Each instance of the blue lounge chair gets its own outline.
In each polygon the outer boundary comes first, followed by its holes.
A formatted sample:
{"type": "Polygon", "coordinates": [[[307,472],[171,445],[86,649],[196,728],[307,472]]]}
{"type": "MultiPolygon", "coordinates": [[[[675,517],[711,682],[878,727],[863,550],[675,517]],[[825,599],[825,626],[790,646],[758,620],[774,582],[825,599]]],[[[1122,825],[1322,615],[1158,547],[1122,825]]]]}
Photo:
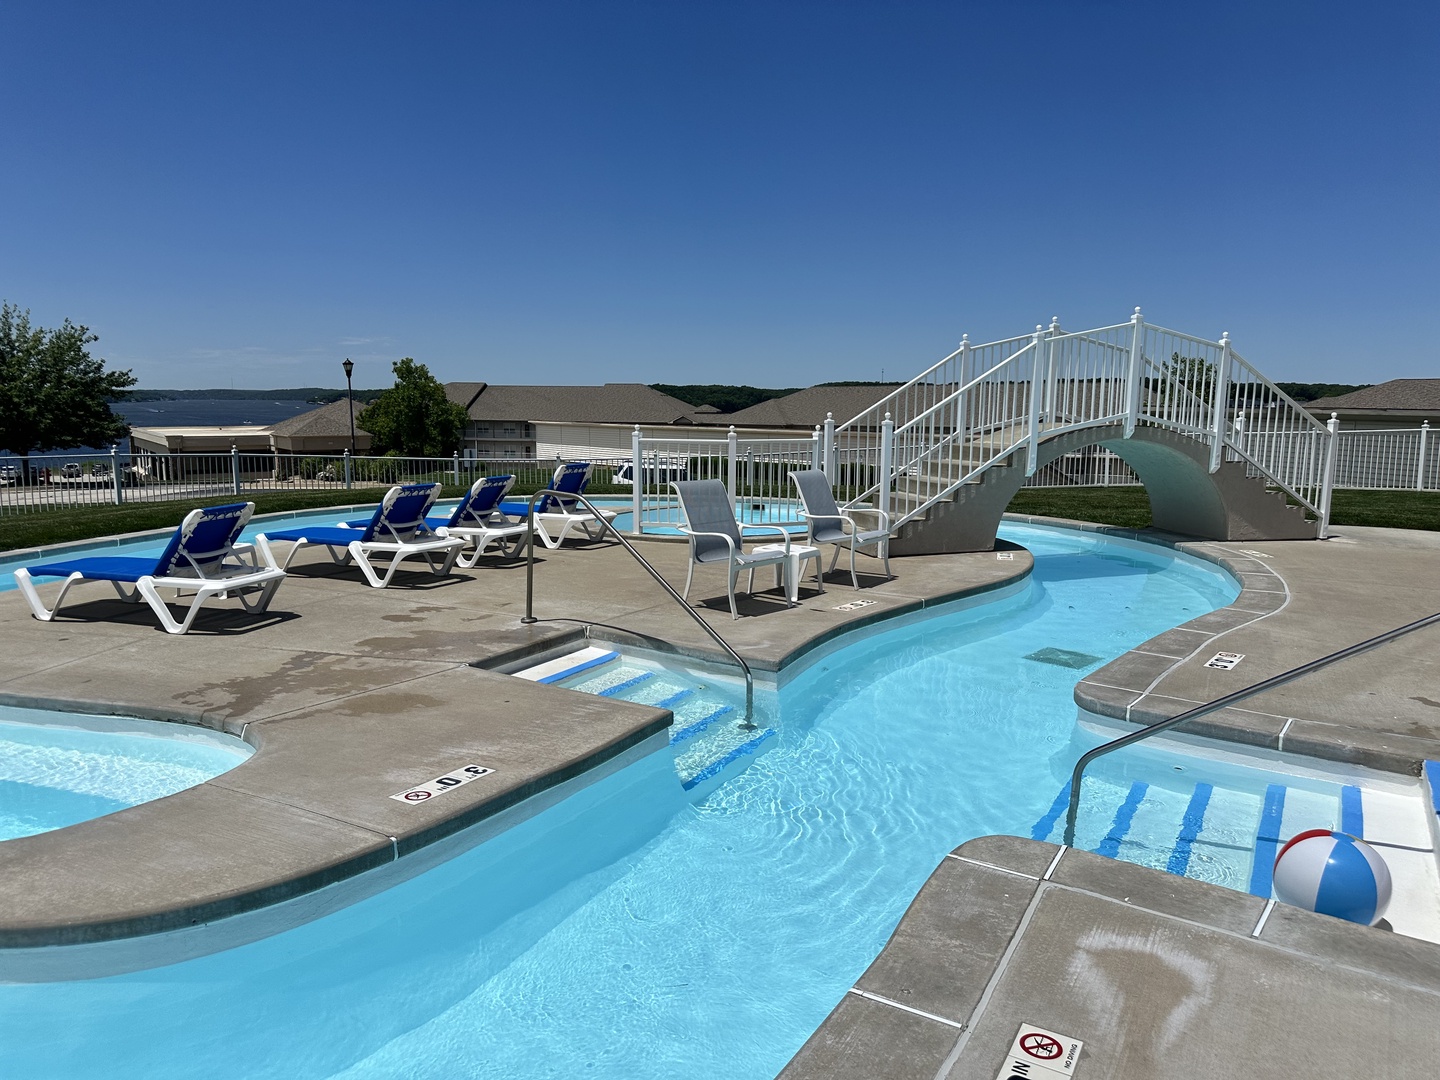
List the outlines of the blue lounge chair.
{"type": "MultiPolygon", "coordinates": [[[[535,505],[535,531],[547,548],[556,549],[579,527],[590,540],[600,539],[605,530],[600,518],[573,499],[565,499],[566,494],[583,494],[594,469],[590,462],[568,462],[557,466],[549,488],[563,494],[543,496],[535,505]]],[[[528,511],[528,503],[516,500],[502,503],[501,510],[507,515],[524,519],[528,511]]],[[[601,509],[600,514],[607,523],[620,512],[601,509]]]]}
{"type": "Polygon", "coordinates": [[[414,556],[423,557],[431,571],[438,575],[448,575],[465,541],[458,537],[440,537],[427,529],[424,518],[438,496],[440,484],[404,484],[391,488],[384,496],[371,519],[358,529],[341,526],[313,526],[284,530],[268,530],[256,537],[256,544],[272,564],[276,562],[271,545],[276,541],[289,541],[294,544],[281,566],[286,568],[301,546],[324,545],[333,561],[342,565],[354,560],[372,587],[385,588],[403,559],[414,556]],[[373,554],[388,554],[392,556],[381,577],[369,558],[373,554]],[[443,562],[437,567],[435,555],[443,555],[443,562]]]}
{"type": "MultiPolygon", "coordinates": [[[[514,550],[518,551],[520,539],[526,532],[526,523],[508,520],[500,510],[500,502],[514,485],[516,478],[513,474],[487,477],[476,481],[449,515],[430,515],[425,518],[426,528],[442,537],[458,537],[474,545],[473,551],[463,551],[457,558],[457,566],[472,569],[491,543],[495,543],[504,556],[507,540],[514,543],[514,550]]],[[[345,528],[365,528],[371,519],[344,522],[345,528]]]]}
{"type": "Polygon", "coordinates": [[[672,482],[679,499],[684,521],[680,528],[689,537],[690,559],[683,598],[687,600],[695,567],[702,564],[723,563],[727,565],[727,592],[732,618],[738,619],[735,597],[736,578],[743,569],[751,571],[747,591],[753,594],[755,568],[768,565],[775,566],[781,571],[787,606],[794,606],[790,599],[791,591],[790,536],[782,527],[738,523],[726,486],[718,480],[672,482]],[[743,531],[777,533],[780,543],[767,546],[769,550],[743,551],[743,531]]]}
{"type": "Polygon", "coordinates": [[[255,547],[236,542],[255,509],[249,502],[194,510],[187,514],[158,559],[129,556],[94,556],[16,569],[15,580],[37,619],[53,621],[69,588],[80,581],[109,581],[124,601],[137,604],[142,598],[153,609],[168,634],[186,634],[207,598],[235,596],[247,611],[258,613],[266,609],[285,574],[263,550],[265,565],[257,564],[255,547]],[[195,596],[182,620],[176,621],[158,590],[176,589],[176,598],[191,592],[195,596]],[[33,577],[65,577],[51,608],[41,602],[33,577]]]}

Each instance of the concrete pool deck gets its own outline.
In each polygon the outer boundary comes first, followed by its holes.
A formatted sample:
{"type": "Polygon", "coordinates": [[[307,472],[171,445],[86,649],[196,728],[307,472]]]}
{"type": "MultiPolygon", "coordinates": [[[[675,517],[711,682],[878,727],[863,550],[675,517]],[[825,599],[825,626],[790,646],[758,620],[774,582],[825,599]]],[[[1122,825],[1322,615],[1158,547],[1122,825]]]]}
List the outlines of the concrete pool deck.
{"type": "MultiPolygon", "coordinates": [[[[79,603],[59,623],[36,623],[17,592],[0,594],[0,703],[177,720],[243,735],[258,752],[235,770],[174,796],[76,826],[0,844],[0,977],[42,977],[63,944],[123,944],[140,936],[201,926],[189,948],[206,951],[200,936],[287,903],[309,918],[346,899],[333,886],[383,878],[387,868],[420,867],[595,774],[664,744],[668,712],[532,684],[474,667],[581,639],[581,618],[615,635],[642,634],[690,654],[716,655],[705,636],[616,545],[598,545],[539,554],[535,573],[537,625],[523,626],[525,566],[495,561],[445,579],[401,574],[401,586],[377,592],[318,552],[302,553],[267,616],[250,616],[217,602],[185,638],[165,636],[149,611],[105,599],[79,603]],[[418,807],[399,803],[390,795],[473,762],[498,771],[418,807]]],[[[1145,720],[1179,711],[1440,608],[1440,534],[1339,528],[1335,541],[1224,545],[1142,534],[1229,566],[1245,588],[1236,604],[1157,637],[1085,678],[1076,700],[1099,714],[1145,720]],[[1204,661],[1221,649],[1246,654],[1233,671],[1205,669],[1204,661]]],[[[1214,718],[1209,735],[1413,774],[1419,761],[1440,756],[1440,630],[1431,628],[1214,718]]],[[[1027,553],[897,557],[892,582],[869,578],[859,597],[877,602],[861,610],[835,610],[857,597],[842,571],[830,576],[823,596],[802,584],[800,607],[788,611],[774,591],[741,602],[741,621],[731,622],[717,573],[696,575],[703,615],[760,671],[781,672],[816,645],[852,628],[949,599],[1002,587],[1029,572],[1027,553]]],[[[1399,978],[1434,1009],[1440,988],[1438,947],[1279,907],[1269,918],[1345,939],[1380,978],[1399,978]],[[1395,957],[1397,941],[1421,958],[1417,974],[1395,957]]],[[[1073,851],[1070,866],[1101,863],[1115,880],[1199,896],[1196,911],[1223,912],[1248,897],[1073,851]]],[[[642,549],[671,582],[684,582],[685,546],[657,542],[642,549]]],[[[960,1060],[989,1062],[953,1075],[993,1074],[1003,1063],[977,1029],[960,1060]]],[[[1252,948],[1251,939],[1229,931],[1205,938],[1217,964],[1252,948]]],[[[1107,915],[1142,936],[1164,912],[1133,905],[1107,915]]],[[[934,930],[963,954],[976,928],[960,919],[934,930]]],[[[850,1024],[853,993],[810,1043],[836,1039],[834,1024],[850,1024]]],[[[1141,1076],[1142,1056],[1122,1057],[1116,1071],[1086,1075],[1141,1076]]],[[[1065,914],[1055,933],[1085,933],[1084,921],[1065,914]]],[[[1228,1013],[1232,1001],[1221,994],[1209,1007],[1228,1013]]],[[[1068,911],[1057,897],[1034,911],[1068,911]]],[[[970,1015],[935,1014],[964,1025],[970,1015]]],[[[1045,1025],[1047,1015],[1013,1016],[1045,1025]]]]}

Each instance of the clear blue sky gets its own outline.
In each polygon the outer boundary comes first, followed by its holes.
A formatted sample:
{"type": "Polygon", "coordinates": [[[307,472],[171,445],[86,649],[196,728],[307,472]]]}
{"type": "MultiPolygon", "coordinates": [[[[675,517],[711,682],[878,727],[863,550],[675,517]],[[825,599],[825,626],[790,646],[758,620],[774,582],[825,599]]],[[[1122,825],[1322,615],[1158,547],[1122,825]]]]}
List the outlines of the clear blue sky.
{"type": "Polygon", "coordinates": [[[441,378],[498,382],[722,381],[771,386],[914,375],[969,333],[975,342],[1024,332],[1056,313],[1069,328],[1123,321],[1137,304],[1152,322],[1209,337],[1229,329],[1239,351],[1272,378],[1353,382],[1440,375],[1440,4],[1416,3],[797,2],[226,3],[6,2],[3,13],[0,295],[48,326],[70,317],[101,334],[95,351],[152,387],[343,385],[342,358],[357,361],[356,386],[388,386],[390,360],[413,355],[441,378]]]}

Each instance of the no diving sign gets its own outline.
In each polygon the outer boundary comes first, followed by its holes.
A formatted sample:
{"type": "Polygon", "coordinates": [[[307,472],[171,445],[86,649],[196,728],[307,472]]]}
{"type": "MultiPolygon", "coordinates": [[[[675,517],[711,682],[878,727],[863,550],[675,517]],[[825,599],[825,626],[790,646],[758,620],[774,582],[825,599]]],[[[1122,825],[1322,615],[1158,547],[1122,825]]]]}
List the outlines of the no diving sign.
{"type": "Polygon", "coordinates": [[[1053,1080],[1072,1076],[1084,1042],[1028,1023],[1022,1024],[997,1080],[1053,1080]]]}
{"type": "Polygon", "coordinates": [[[444,792],[495,772],[492,768],[471,764],[424,784],[390,796],[391,799],[411,804],[423,803],[444,792]]]}

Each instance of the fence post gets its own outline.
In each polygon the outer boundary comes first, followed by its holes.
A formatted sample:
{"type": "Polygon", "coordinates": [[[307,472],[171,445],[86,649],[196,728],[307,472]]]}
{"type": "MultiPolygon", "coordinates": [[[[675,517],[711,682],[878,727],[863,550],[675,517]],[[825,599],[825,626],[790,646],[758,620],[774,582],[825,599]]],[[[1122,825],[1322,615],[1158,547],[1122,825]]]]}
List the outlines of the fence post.
{"type": "Polygon", "coordinates": [[[1144,323],[1140,308],[1136,307],[1132,316],[1132,343],[1130,351],[1127,396],[1127,407],[1123,433],[1125,438],[1132,437],[1138,422],[1143,385],[1144,369],[1144,323]]]}
{"type": "MultiPolygon", "coordinates": [[[[118,444],[113,444],[110,452],[111,458],[111,471],[115,505],[123,504],[122,486],[118,458],[118,444]]],[[[1423,450],[1423,436],[1421,457],[1422,463],[1424,457],[1423,450]]]]}
{"type": "Polygon", "coordinates": [[[349,449],[345,448],[343,455],[344,475],[345,488],[348,490],[353,488],[352,458],[349,449]]]}
{"type": "Polygon", "coordinates": [[[823,468],[828,480],[833,487],[836,477],[835,446],[835,423],[832,411],[828,412],[824,423],[822,448],[823,462],[823,468]]]}
{"type": "Polygon", "coordinates": [[[881,434],[877,506],[888,521],[890,511],[891,501],[894,424],[891,414],[887,410],[882,425],[881,434]]]}
{"type": "Polygon", "coordinates": [[[1032,336],[1032,374],[1029,388],[1027,450],[1026,470],[1025,474],[1027,478],[1033,476],[1037,469],[1038,457],[1039,419],[1041,391],[1041,382],[1045,365],[1041,355],[1041,346],[1043,339],[1043,327],[1038,323],[1032,336]]]}
{"type": "Polygon", "coordinates": [[[1339,423],[1337,414],[1332,412],[1330,420],[1326,424],[1328,436],[1326,445],[1322,485],[1318,539],[1327,539],[1336,466],[1339,423]]]}
{"type": "Polygon", "coordinates": [[[1055,339],[1060,333],[1058,315],[1052,317],[1052,321],[1047,332],[1047,367],[1044,411],[1050,423],[1054,424],[1058,423],[1056,412],[1058,393],[1058,369],[1055,339]]]}
{"type": "Polygon", "coordinates": [[[452,451],[452,464],[455,484],[459,486],[461,482],[460,475],[460,463],[458,451],[452,451]]]}
{"type": "Polygon", "coordinates": [[[825,461],[823,447],[823,437],[820,425],[816,425],[812,436],[811,469],[825,471],[825,461]]]}
{"type": "Polygon", "coordinates": [[[1415,486],[1417,490],[1424,490],[1425,469],[1426,465],[1428,436],[1430,428],[1428,419],[1423,422],[1420,430],[1418,455],[1415,486]]]}
{"type": "Polygon", "coordinates": [[[1212,475],[1218,471],[1223,460],[1224,435],[1226,430],[1227,422],[1231,349],[1228,331],[1224,331],[1220,339],[1221,357],[1215,380],[1212,401],[1211,450],[1209,471],[1212,475]]]}
{"type": "Polygon", "coordinates": [[[958,363],[958,384],[962,387],[968,383],[972,377],[968,370],[970,360],[969,356],[971,347],[967,334],[963,334],[959,347],[960,356],[958,363]]]}
{"type": "Polygon", "coordinates": [[[643,493],[642,450],[642,434],[640,426],[636,423],[632,432],[631,464],[632,502],[632,535],[642,535],[642,497],[643,493]]]}
{"type": "Polygon", "coordinates": [[[233,493],[237,496],[241,494],[241,483],[240,476],[238,448],[236,444],[232,443],[231,454],[231,466],[233,493]]]}
{"type": "Polygon", "coordinates": [[[728,432],[727,441],[727,488],[730,499],[734,501],[736,494],[736,484],[738,468],[738,439],[735,427],[731,425],[728,432]]]}

